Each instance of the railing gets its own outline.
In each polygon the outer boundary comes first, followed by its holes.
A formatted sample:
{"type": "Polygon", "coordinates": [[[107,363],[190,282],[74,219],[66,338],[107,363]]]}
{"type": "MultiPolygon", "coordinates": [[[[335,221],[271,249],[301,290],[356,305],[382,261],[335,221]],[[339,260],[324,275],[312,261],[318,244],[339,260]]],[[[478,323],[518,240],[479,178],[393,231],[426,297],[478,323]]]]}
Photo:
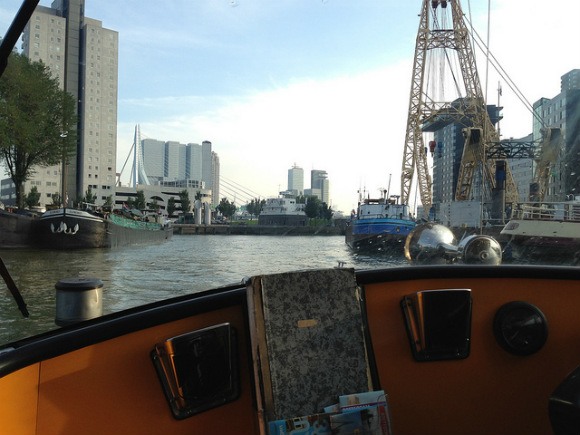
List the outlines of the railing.
{"type": "Polygon", "coordinates": [[[512,219],[533,220],[573,221],[580,222],[580,203],[574,202],[567,203],[564,202],[560,203],[520,203],[512,213],[512,219]]]}
{"type": "Polygon", "coordinates": [[[135,229],[152,230],[159,230],[161,226],[160,224],[156,223],[129,219],[115,214],[111,214],[107,217],[114,223],[121,226],[135,229]]]}

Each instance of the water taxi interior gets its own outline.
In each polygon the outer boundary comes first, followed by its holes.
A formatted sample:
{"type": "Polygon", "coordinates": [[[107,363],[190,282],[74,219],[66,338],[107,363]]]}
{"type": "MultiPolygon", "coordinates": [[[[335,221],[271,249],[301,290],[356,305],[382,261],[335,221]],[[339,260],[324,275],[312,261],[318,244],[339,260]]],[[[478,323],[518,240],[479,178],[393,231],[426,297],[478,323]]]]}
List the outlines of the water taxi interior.
{"type": "Polygon", "coordinates": [[[554,267],[456,265],[452,266],[414,266],[368,271],[339,268],[257,276],[241,284],[180,297],[81,322],[9,345],[0,350],[0,413],[4,433],[17,434],[188,433],[220,433],[267,434],[269,421],[319,413],[338,396],[366,389],[386,391],[393,434],[519,434],[577,433],[580,411],[577,400],[580,389],[573,373],[580,362],[580,271],[576,268],[554,267]]]}

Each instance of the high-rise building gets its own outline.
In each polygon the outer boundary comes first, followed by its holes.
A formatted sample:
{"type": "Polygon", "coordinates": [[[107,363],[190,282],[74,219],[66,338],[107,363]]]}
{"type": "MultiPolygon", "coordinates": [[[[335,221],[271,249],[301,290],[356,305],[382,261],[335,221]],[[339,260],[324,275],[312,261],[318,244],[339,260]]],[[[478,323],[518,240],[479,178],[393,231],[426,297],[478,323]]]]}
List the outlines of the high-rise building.
{"type": "Polygon", "coordinates": [[[294,163],[293,167],[288,170],[288,184],[287,191],[296,196],[304,194],[304,170],[300,167],[295,164],[294,163]]]}
{"type": "MultiPolygon", "coordinates": [[[[530,185],[533,179],[534,171],[534,162],[532,158],[513,158],[508,160],[509,164],[514,181],[517,187],[519,200],[521,202],[525,202],[529,200],[530,194],[530,185]]],[[[522,139],[512,139],[514,142],[531,143],[534,135],[530,134],[522,139]]]]}
{"type": "MultiPolygon", "coordinates": [[[[451,119],[446,117],[434,118],[431,123],[424,127],[424,131],[433,132],[434,136],[433,161],[433,203],[437,209],[438,204],[454,201],[465,140],[463,133],[463,128],[474,126],[472,121],[469,117],[465,116],[459,119],[451,119]]],[[[480,201],[482,193],[481,178],[480,171],[475,171],[472,183],[471,199],[480,201]]],[[[501,118],[501,108],[494,105],[487,105],[488,113],[493,124],[497,123],[501,118]]],[[[451,104],[459,107],[462,101],[458,100],[451,104]]]]}
{"type": "MultiPolygon", "coordinates": [[[[155,184],[155,181],[159,181],[165,178],[166,175],[165,170],[165,142],[154,139],[143,139],[141,142],[141,146],[140,150],[141,154],[140,159],[143,165],[145,173],[149,182],[155,184]]],[[[138,184],[146,184],[145,180],[139,178],[138,184]]]]}
{"type": "MultiPolygon", "coordinates": [[[[563,141],[557,159],[551,166],[544,201],[561,201],[568,195],[578,195],[580,191],[580,180],[575,174],[580,173],[580,149],[580,98],[580,69],[575,69],[561,76],[561,92],[552,99],[542,98],[533,103],[534,114],[531,135],[523,138],[510,141],[539,144],[542,140],[542,130],[547,127],[560,129],[563,141]]],[[[458,178],[459,166],[462,156],[464,141],[462,129],[473,124],[467,119],[450,121],[436,120],[424,130],[433,131],[435,143],[433,155],[433,202],[437,209],[441,203],[448,203],[453,201],[458,178]]],[[[534,172],[534,163],[531,159],[509,158],[511,171],[517,187],[520,201],[529,201],[530,184],[533,180],[534,172]]],[[[481,179],[480,172],[476,171],[473,182],[472,199],[481,201],[481,179]]],[[[488,106],[488,112],[494,125],[501,117],[498,106],[488,106]]]]}
{"type": "Polygon", "coordinates": [[[220,176],[220,165],[219,156],[213,150],[211,154],[212,158],[212,182],[211,186],[212,194],[212,203],[213,207],[218,206],[221,200],[220,195],[220,182],[219,184],[220,176]]]}
{"type": "Polygon", "coordinates": [[[203,141],[201,146],[202,162],[201,170],[202,170],[202,179],[207,189],[212,189],[212,194],[213,204],[211,205],[217,206],[220,200],[219,195],[219,159],[216,153],[212,152],[212,143],[209,141],[203,141]]]}
{"type": "Polygon", "coordinates": [[[328,175],[326,171],[322,170],[311,170],[311,188],[312,192],[317,192],[316,194],[320,199],[320,200],[330,206],[329,199],[329,184],[328,175]]]}
{"type": "MultiPolygon", "coordinates": [[[[173,183],[199,186],[204,189],[211,190],[212,205],[219,205],[219,184],[220,168],[218,155],[212,151],[212,143],[206,140],[201,145],[193,143],[183,144],[173,141],[166,142],[153,139],[142,139],[140,150],[141,154],[140,159],[143,165],[147,180],[151,185],[173,183]]],[[[140,177],[138,182],[145,185],[145,180],[140,177]]]]}
{"type": "Polygon", "coordinates": [[[562,201],[566,195],[579,195],[580,184],[577,180],[576,174],[580,173],[580,162],[578,157],[580,150],[580,69],[573,69],[561,77],[561,88],[560,93],[551,99],[541,98],[533,104],[534,117],[533,126],[533,140],[539,142],[542,138],[542,129],[546,127],[560,128],[562,136],[562,145],[556,162],[551,166],[547,189],[544,197],[544,201],[562,201]]]}
{"type": "MultiPolygon", "coordinates": [[[[63,89],[71,94],[78,101],[77,112],[79,116],[76,154],[70,158],[67,167],[67,195],[70,200],[82,198],[89,187],[97,197],[97,204],[103,204],[109,196],[113,197],[116,179],[118,59],[118,32],[103,27],[100,21],[84,16],[84,0],[54,0],[50,8],[38,5],[23,33],[22,53],[34,61],[42,60],[50,69],[53,76],[57,77],[63,89]]],[[[46,168],[37,168],[37,172],[25,185],[25,190],[29,190],[35,184],[41,194],[41,205],[52,204],[52,194],[61,192],[61,166],[46,168]]]]}

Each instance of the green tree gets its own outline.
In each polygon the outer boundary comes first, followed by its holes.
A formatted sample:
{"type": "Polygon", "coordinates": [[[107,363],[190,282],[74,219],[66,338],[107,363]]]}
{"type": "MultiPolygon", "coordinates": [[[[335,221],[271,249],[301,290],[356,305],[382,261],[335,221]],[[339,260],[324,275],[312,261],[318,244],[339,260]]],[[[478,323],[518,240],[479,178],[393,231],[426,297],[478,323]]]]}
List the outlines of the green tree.
{"type": "Polygon", "coordinates": [[[76,128],[75,101],[73,97],[59,88],[58,80],[52,77],[48,68],[42,62],[31,62],[26,56],[11,52],[7,67],[0,81],[0,161],[4,162],[8,173],[16,187],[16,205],[21,208],[24,204],[24,184],[35,172],[35,167],[55,165],[72,155],[76,147],[76,128]]]}
{"type": "Polygon", "coordinates": [[[305,208],[305,212],[308,218],[319,218],[322,207],[322,204],[319,198],[315,196],[311,196],[307,198],[307,200],[305,208]]]}
{"type": "Polygon", "coordinates": [[[191,203],[187,189],[183,189],[185,190],[180,191],[179,196],[181,204],[181,210],[182,210],[184,214],[190,211],[191,205],[191,203]]]}
{"type": "Polygon", "coordinates": [[[330,207],[325,203],[327,202],[323,202],[321,207],[320,214],[320,218],[330,221],[331,220],[334,213],[331,207],[330,207]]]}
{"type": "Polygon", "coordinates": [[[237,208],[234,203],[230,203],[228,199],[224,197],[225,198],[222,198],[219,204],[216,208],[216,210],[222,214],[224,216],[229,219],[234,215],[237,209],[237,208]]]}
{"type": "Polygon", "coordinates": [[[168,201],[167,208],[167,212],[169,216],[173,216],[176,209],[175,197],[170,197],[168,201]]]}
{"type": "Polygon", "coordinates": [[[85,193],[85,195],[81,200],[81,202],[84,202],[88,204],[95,204],[96,198],[97,198],[96,194],[93,194],[92,189],[89,185],[85,193]]]}
{"type": "Polygon", "coordinates": [[[41,194],[38,191],[37,187],[33,186],[27,196],[26,195],[25,203],[28,209],[32,209],[31,208],[39,205],[39,202],[41,194]]]}
{"type": "Polygon", "coordinates": [[[142,210],[146,209],[146,202],[143,190],[139,190],[135,199],[134,208],[139,209],[137,210],[142,210]]]}
{"type": "Polygon", "coordinates": [[[113,206],[113,202],[112,195],[108,195],[110,196],[107,196],[106,200],[103,206],[104,209],[110,211],[112,210],[113,206]]]}
{"type": "Polygon", "coordinates": [[[261,212],[266,202],[267,201],[263,199],[261,200],[258,198],[256,198],[251,200],[251,201],[246,207],[247,212],[252,216],[258,216],[261,212]]]}

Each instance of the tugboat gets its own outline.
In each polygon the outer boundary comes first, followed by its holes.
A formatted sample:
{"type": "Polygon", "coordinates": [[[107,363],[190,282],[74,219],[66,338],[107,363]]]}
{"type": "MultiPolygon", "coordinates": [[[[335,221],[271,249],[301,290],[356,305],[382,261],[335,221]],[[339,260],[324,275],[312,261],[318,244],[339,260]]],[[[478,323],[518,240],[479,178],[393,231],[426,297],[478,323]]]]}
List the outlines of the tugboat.
{"type": "Polygon", "coordinates": [[[385,189],[382,197],[378,199],[367,198],[359,200],[357,210],[351,213],[350,223],[346,230],[346,242],[350,248],[356,251],[381,252],[398,252],[402,254],[405,240],[408,234],[414,229],[416,224],[409,212],[408,204],[399,204],[399,197],[393,195],[387,198],[388,193],[385,189]]]}

